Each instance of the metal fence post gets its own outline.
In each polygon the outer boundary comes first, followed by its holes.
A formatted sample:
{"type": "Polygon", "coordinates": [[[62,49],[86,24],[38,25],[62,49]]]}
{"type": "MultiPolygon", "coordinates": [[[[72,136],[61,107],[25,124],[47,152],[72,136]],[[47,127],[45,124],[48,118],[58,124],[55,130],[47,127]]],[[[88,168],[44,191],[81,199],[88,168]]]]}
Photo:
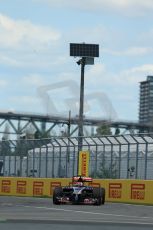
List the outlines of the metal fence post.
{"type": "Polygon", "coordinates": [[[48,145],[44,146],[46,147],[46,170],[45,175],[46,173],[46,178],[48,178],[48,145]]]}
{"type": "Polygon", "coordinates": [[[142,138],[145,142],[145,167],[144,178],[146,181],[147,177],[147,171],[148,157],[148,143],[142,135],[142,138]]]}
{"type": "Polygon", "coordinates": [[[92,141],[94,142],[96,147],[95,158],[95,162],[94,173],[94,177],[96,177],[97,173],[97,167],[98,157],[97,159],[98,155],[97,157],[98,153],[98,145],[95,140],[91,137],[92,141]]]}
{"type": "Polygon", "coordinates": [[[113,176],[113,170],[112,172],[113,164],[113,144],[109,138],[110,137],[106,136],[105,137],[109,143],[109,144],[111,147],[111,158],[110,169],[110,173],[112,179],[113,176]]]}
{"type": "Polygon", "coordinates": [[[139,154],[139,143],[134,136],[132,138],[135,140],[136,144],[136,166],[135,175],[135,179],[139,178],[138,177],[138,168],[139,154]]]}
{"type": "Polygon", "coordinates": [[[52,143],[53,148],[52,153],[52,177],[54,178],[55,177],[54,172],[54,165],[55,155],[54,148],[55,148],[53,144],[52,143]]]}

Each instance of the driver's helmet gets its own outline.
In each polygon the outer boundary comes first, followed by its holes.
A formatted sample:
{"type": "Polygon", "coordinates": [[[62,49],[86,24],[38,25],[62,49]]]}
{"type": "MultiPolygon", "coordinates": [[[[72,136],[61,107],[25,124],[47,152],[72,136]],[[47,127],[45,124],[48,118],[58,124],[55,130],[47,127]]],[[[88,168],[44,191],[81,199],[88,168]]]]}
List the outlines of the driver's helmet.
{"type": "Polygon", "coordinates": [[[75,182],[74,181],[73,186],[78,187],[79,187],[83,186],[83,182],[75,182]]]}

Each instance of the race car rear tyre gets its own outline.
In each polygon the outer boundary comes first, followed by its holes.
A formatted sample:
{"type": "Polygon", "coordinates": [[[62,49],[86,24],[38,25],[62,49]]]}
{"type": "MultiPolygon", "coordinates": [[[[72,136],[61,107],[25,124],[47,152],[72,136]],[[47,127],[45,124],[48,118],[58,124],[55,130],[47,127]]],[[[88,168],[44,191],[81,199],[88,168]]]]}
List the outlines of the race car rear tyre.
{"type": "Polygon", "coordinates": [[[102,204],[106,203],[105,202],[105,189],[103,188],[101,188],[102,192],[102,204]]]}
{"type": "Polygon", "coordinates": [[[57,204],[56,205],[60,204],[60,203],[57,198],[57,197],[61,197],[62,195],[62,187],[55,187],[54,191],[53,192],[53,204],[57,204]]]}
{"type": "Polygon", "coordinates": [[[100,205],[104,204],[105,200],[105,190],[102,188],[93,188],[93,197],[97,199],[96,203],[94,204],[96,205],[100,205]]]}

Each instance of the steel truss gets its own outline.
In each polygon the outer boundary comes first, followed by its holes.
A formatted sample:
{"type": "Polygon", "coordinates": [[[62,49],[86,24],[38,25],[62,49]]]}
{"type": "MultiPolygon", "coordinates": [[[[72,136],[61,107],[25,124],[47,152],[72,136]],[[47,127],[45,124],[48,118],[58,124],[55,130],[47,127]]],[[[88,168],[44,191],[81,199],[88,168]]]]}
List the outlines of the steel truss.
{"type": "MultiPolygon", "coordinates": [[[[35,114],[21,113],[4,112],[0,112],[0,133],[6,135],[8,134],[13,135],[13,134],[17,136],[21,135],[22,136],[27,128],[31,127],[38,136],[40,138],[49,134],[51,134],[51,136],[61,136],[62,134],[61,128],[64,126],[65,130],[63,131],[65,136],[72,136],[77,135],[78,131],[78,124],[79,120],[77,116],[69,118],[60,116],[55,116],[35,114]],[[43,129],[43,134],[42,132],[43,129]]],[[[152,125],[148,124],[142,124],[137,122],[125,121],[113,121],[102,119],[92,118],[85,118],[83,119],[84,131],[84,135],[93,135],[94,133],[94,127],[95,129],[99,126],[103,124],[107,124],[112,128],[116,129],[120,129],[121,133],[123,134],[127,133],[127,132],[131,134],[148,132],[152,131],[153,127],[152,125]]]]}

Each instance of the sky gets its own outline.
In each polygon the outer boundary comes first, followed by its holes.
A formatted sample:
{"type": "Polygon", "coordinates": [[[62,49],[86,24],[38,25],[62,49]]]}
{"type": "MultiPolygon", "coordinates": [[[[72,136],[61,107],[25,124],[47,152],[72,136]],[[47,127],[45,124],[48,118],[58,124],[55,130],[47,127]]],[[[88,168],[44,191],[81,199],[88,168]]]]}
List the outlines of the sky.
{"type": "Polygon", "coordinates": [[[84,112],[85,116],[91,117],[138,121],[139,99],[139,86],[141,81],[145,81],[148,75],[153,75],[153,0],[105,0],[36,0],[0,0],[0,94],[1,100],[0,107],[0,111],[7,111],[31,113],[38,113],[50,115],[58,114],[67,115],[71,111],[74,116],[78,114],[79,106],[80,66],[76,63],[80,57],[70,57],[69,52],[69,43],[76,43],[99,44],[99,48],[100,56],[94,60],[94,65],[89,65],[85,66],[85,95],[84,112]]]}

